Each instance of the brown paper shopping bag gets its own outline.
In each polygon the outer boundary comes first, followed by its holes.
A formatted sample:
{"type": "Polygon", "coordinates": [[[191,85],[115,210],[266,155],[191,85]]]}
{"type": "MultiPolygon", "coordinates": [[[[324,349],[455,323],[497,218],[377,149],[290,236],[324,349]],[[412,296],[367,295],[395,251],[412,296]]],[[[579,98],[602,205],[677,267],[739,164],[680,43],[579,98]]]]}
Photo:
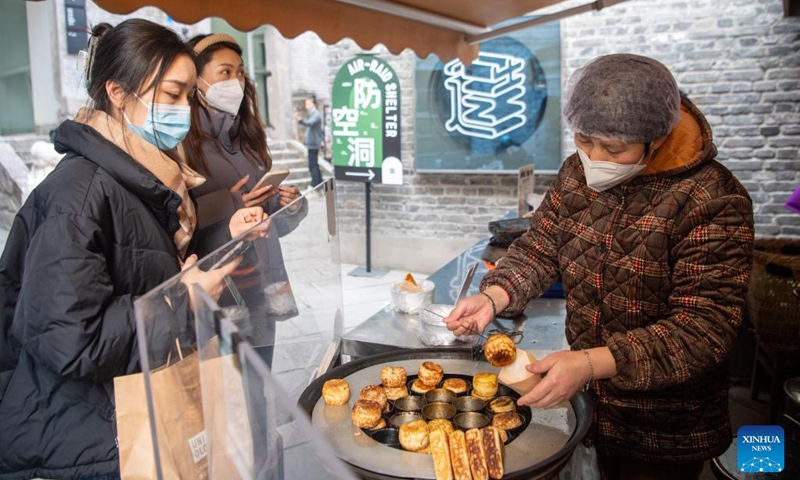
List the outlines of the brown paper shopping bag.
{"type": "Polygon", "coordinates": [[[250,420],[240,367],[235,355],[220,355],[218,339],[214,338],[204,348],[204,357],[211,357],[200,362],[200,370],[204,397],[209,403],[206,413],[209,452],[208,461],[212,479],[226,479],[249,478],[253,472],[254,458],[250,420]]]}
{"type": "MultiPolygon", "coordinates": [[[[208,447],[204,427],[198,362],[196,354],[192,354],[175,363],[151,372],[150,377],[154,406],[158,443],[163,479],[177,479],[202,480],[208,478],[207,463],[208,447]]],[[[143,375],[143,373],[114,378],[114,382],[121,479],[156,479],[156,468],[143,375]]]]}

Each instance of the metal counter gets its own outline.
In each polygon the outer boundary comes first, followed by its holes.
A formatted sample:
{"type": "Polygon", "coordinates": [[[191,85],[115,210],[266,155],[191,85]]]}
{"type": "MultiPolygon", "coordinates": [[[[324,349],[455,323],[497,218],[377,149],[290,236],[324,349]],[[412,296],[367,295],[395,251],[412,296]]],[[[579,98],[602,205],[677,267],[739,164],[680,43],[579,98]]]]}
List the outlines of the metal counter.
{"type": "MultiPolygon", "coordinates": [[[[343,336],[342,341],[342,351],[343,361],[399,350],[427,348],[419,339],[421,321],[417,315],[404,314],[383,309],[343,336]]],[[[541,358],[551,352],[568,349],[564,330],[565,308],[566,300],[539,298],[529,302],[522,315],[514,319],[497,319],[486,328],[490,330],[495,323],[505,328],[512,328],[522,330],[524,335],[518,346],[534,354],[537,358],[541,358]]],[[[469,290],[468,295],[476,294],[481,280],[488,271],[480,257],[489,240],[488,238],[480,241],[427,278],[435,284],[434,304],[453,304],[468,268],[474,262],[479,262],[479,266],[469,290]]],[[[445,348],[470,351],[473,345],[466,343],[445,348]]]]}

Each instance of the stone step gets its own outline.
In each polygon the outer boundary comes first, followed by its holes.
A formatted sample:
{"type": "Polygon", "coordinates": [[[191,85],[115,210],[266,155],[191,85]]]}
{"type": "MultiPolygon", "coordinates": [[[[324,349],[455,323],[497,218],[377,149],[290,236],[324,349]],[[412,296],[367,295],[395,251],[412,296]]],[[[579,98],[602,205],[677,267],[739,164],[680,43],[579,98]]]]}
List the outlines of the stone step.
{"type": "Polygon", "coordinates": [[[270,150],[270,155],[273,160],[282,159],[304,157],[306,154],[292,150],[286,149],[281,150],[270,150]]]}

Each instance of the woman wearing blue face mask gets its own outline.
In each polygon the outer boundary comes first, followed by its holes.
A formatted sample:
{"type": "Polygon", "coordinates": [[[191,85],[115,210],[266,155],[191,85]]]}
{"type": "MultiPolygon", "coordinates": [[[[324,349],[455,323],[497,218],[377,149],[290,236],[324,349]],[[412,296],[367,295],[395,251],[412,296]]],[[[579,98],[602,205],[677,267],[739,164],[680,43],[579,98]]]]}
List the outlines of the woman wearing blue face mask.
{"type": "MultiPolygon", "coordinates": [[[[190,127],[189,97],[194,93],[196,75],[191,52],[174,32],[146,20],[128,20],[113,28],[104,23],[93,29],[86,83],[93,107],[80,110],[74,121],[66,121],[55,131],[55,147],[65,155],[53,172],[33,190],[14,221],[0,264],[1,313],[0,327],[0,478],[80,478],[117,475],[119,468],[114,426],[113,377],[140,371],[133,307],[134,300],[180,272],[213,246],[238,235],[265,217],[260,206],[238,212],[216,232],[198,230],[190,190],[203,182],[203,177],[179,165],[176,147],[190,127]]],[[[235,267],[234,263],[214,271],[188,271],[184,282],[200,284],[213,298],[221,295],[222,277],[235,267]]],[[[186,288],[180,285],[169,293],[170,316],[187,314],[191,299],[186,288]]],[[[176,336],[161,324],[161,332],[146,332],[155,342],[174,342],[176,336]]]]}
{"type": "Polygon", "coordinates": [[[519,401],[542,409],[560,404],[584,387],[594,401],[595,413],[586,444],[596,446],[600,468],[607,478],[698,479],[705,461],[726,451],[732,438],[727,406],[728,360],[744,311],[744,291],[749,276],[753,237],[753,211],[749,195],[733,174],[717,161],[710,126],[697,107],[681,95],[669,69],[653,59],[627,54],[602,56],[575,72],[568,85],[563,115],[573,132],[577,152],[565,161],[539,209],[535,212],[528,232],[515,242],[495,270],[483,278],[480,294],[460,301],[445,323],[459,335],[471,330],[482,331],[497,314],[514,317],[522,311],[530,298],[539,296],[558,280],[563,283],[566,300],[566,334],[571,350],[553,353],[527,369],[547,376],[519,401]]]}

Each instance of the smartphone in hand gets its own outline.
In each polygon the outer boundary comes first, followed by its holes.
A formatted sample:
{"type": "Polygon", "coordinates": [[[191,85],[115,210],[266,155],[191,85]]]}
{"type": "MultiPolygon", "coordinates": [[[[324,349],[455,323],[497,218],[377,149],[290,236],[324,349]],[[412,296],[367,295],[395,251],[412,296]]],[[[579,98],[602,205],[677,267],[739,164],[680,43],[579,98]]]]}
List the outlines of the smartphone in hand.
{"type": "Polygon", "coordinates": [[[284,169],[282,170],[274,170],[266,173],[256,184],[251,191],[259,189],[268,186],[274,188],[281,184],[288,176],[291,171],[284,169]]]}

